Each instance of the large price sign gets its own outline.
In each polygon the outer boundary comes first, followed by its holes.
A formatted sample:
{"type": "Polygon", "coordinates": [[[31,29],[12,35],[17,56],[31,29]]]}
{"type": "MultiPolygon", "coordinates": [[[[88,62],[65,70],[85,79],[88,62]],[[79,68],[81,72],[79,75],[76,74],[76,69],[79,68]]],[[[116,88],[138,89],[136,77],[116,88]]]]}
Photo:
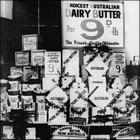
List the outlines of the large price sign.
{"type": "Polygon", "coordinates": [[[45,59],[45,76],[50,75],[57,75],[61,73],[61,52],[55,51],[48,51],[50,52],[46,52],[45,59]]]}
{"type": "Polygon", "coordinates": [[[123,47],[124,45],[124,30],[123,32],[124,26],[123,28],[124,22],[123,7],[123,3],[121,2],[93,2],[81,1],[83,2],[77,1],[62,1],[62,23],[63,43],[63,47],[81,47],[85,46],[89,44],[89,42],[93,44],[94,45],[98,43],[107,43],[105,44],[111,47],[123,47]]]}

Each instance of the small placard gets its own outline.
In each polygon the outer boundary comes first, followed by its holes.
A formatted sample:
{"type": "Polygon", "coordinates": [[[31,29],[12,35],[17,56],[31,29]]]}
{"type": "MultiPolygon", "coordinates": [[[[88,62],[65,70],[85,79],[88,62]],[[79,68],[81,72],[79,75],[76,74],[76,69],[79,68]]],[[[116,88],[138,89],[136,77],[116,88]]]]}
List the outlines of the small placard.
{"type": "Polygon", "coordinates": [[[45,76],[50,75],[57,75],[61,73],[61,52],[57,51],[48,51],[50,52],[46,52],[45,59],[45,76]]]}
{"type": "Polygon", "coordinates": [[[37,50],[38,42],[38,38],[37,34],[33,34],[29,35],[22,35],[22,49],[25,50],[37,50]]]}

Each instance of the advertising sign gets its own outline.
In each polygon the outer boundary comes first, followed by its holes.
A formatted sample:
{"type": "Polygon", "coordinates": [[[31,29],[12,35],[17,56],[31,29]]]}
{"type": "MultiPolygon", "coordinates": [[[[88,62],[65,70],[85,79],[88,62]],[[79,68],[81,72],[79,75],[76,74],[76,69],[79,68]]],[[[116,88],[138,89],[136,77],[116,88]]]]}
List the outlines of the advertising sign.
{"type": "Polygon", "coordinates": [[[78,50],[70,49],[63,49],[62,51],[63,55],[62,60],[63,61],[62,66],[62,74],[65,75],[75,76],[79,76],[79,52],[78,50]]]}
{"type": "Polygon", "coordinates": [[[111,64],[109,70],[110,68],[109,72],[109,75],[112,77],[124,77],[125,62],[125,53],[123,52],[116,52],[118,53],[114,53],[114,59],[111,64]]]}
{"type": "Polygon", "coordinates": [[[83,139],[87,139],[88,135],[89,127],[85,126],[81,126],[65,125],[60,125],[58,126],[54,125],[52,126],[51,127],[51,132],[53,137],[51,138],[54,139],[81,139],[79,140],[83,139]],[[58,137],[55,137],[56,136],[58,137]]]}
{"type": "Polygon", "coordinates": [[[46,52],[45,59],[45,76],[50,75],[56,75],[57,74],[58,75],[61,71],[61,52],[57,51],[48,51],[50,52],[46,52]]]}
{"type": "Polygon", "coordinates": [[[111,47],[115,47],[119,48],[124,46],[124,23],[123,3],[121,2],[104,2],[78,1],[62,1],[62,27],[63,47],[80,47],[86,46],[90,43],[89,42],[93,44],[93,45],[97,43],[104,43],[109,46],[111,47]]]}

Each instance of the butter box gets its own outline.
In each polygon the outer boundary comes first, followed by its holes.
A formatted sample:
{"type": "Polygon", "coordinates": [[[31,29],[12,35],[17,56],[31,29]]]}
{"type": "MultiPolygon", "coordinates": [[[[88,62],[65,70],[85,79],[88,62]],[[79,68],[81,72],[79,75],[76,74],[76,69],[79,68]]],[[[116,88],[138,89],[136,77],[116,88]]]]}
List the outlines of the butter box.
{"type": "Polygon", "coordinates": [[[38,46],[38,35],[36,34],[31,34],[29,35],[22,35],[22,50],[37,50],[38,46]]]}
{"type": "Polygon", "coordinates": [[[65,106],[64,106],[60,108],[56,107],[51,107],[49,108],[48,117],[48,123],[52,125],[64,124],[68,124],[67,120],[66,116],[67,118],[66,114],[66,110],[67,111],[65,106]]]}
{"type": "Polygon", "coordinates": [[[56,86],[57,87],[54,87],[46,97],[47,101],[53,105],[59,106],[63,106],[68,100],[68,97],[65,91],[63,91],[60,87],[56,86]]]}
{"type": "Polygon", "coordinates": [[[10,67],[10,76],[22,76],[23,74],[23,72],[22,67],[10,67]]]}
{"type": "Polygon", "coordinates": [[[31,53],[31,65],[34,66],[44,66],[45,64],[45,54],[46,50],[32,50],[31,53]]]}
{"type": "Polygon", "coordinates": [[[27,82],[32,79],[38,79],[39,78],[38,71],[33,70],[31,66],[24,66],[23,69],[23,81],[26,82],[27,82]]]}
{"type": "Polygon", "coordinates": [[[30,57],[29,52],[27,51],[18,51],[20,52],[15,52],[15,65],[18,66],[26,66],[30,64],[30,59],[29,61],[30,57]]]}

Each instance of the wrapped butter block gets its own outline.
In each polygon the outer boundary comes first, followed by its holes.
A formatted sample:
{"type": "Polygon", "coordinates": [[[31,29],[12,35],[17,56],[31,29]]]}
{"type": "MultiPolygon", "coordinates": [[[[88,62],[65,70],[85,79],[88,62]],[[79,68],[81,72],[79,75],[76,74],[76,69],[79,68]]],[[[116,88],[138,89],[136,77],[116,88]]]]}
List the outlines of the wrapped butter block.
{"type": "Polygon", "coordinates": [[[47,51],[45,54],[45,76],[50,75],[60,75],[61,73],[61,52],[57,51],[47,51]]]}
{"type": "Polygon", "coordinates": [[[97,79],[96,77],[95,79],[91,77],[89,77],[89,94],[88,98],[89,96],[89,101],[91,105],[91,106],[102,107],[102,108],[107,106],[110,102],[112,100],[112,96],[109,94],[108,93],[106,90],[106,84],[105,79],[104,77],[100,77],[97,79]]]}
{"type": "Polygon", "coordinates": [[[63,91],[60,87],[56,86],[57,87],[54,87],[46,97],[47,101],[51,104],[52,104],[53,107],[53,105],[56,106],[54,105],[58,106],[62,106],[68,101],[68,97],[66,93],[66,92],[63,91]]]}
{"type": "Polygon", "coordinates": [[[88,77],[89,93],[90,94],[96,87],[100,87],[104,90],[106,90],[106,78],[104,77],[88,77]]]}
{"type": "Polygon", "coordinates": [[[9,81],[10,87],[11,88],[7,91],[19,91],[20,89],[20,85],[19,81],[9,81]]]}
{"type": "Polygon", "coordinates": [[[102,57],[97,56],[99,57],[97,57],[86,66],[85,69],[89,72],[91,76],[98,77],[96,76],[100,77],[106,74],[106,72],[108,68],[101,58],[102,57]]]}
{"type": "Polygon", "coordinates": [[[73,84],[70,90],[70,123],[79,124],[87,124],[88,120],[88,89],[86,88],[84,83],[83,83],[81,78],[79,76],[79,78],[77,77],[75,82],[73,84]]]}
{"type": "Polygon", "coordinates": [[[64,75],[79,76],[79,52],[78,50],[68,49],[63,49],[62,51],[63,55],[62,62],[63,60],[62,67],[62,74],[64,75]]]}
{"type": "Polygon", "coordinates": [[[29,60],[30,56],[28,51],[21,51],[19,52],[15,52],[15,65],[18,66],[26,66],[30,64],[30,58],[29,60]]]}
{"type": "Polygon", "coordinates": [[[67,118],[66,114],[66,110],[67,111],[65,106],[63,107],[58,108],[60,107],[51,107],[49,108],[48,117],[48,123],[52,125],[64,124],[68,124],[67,120],[66,116],[67,118]]]}
{"type": "Polygon", "coordinates": [[[109,76],[112,77],[119,77],[123,76],[124,78],[124,71],[126,66],[125,61],[125,53],[123,52],[116,52],[118,53],[114,53],[114,57],[112,62],[110,63],[109,70],[109,76]]]}
{"type": "Polygon", "coordinates": [[[44,66],[45,64],[45,54],[46,50],[32,50],[31,53],[31,65],[34,66],[44,66]]]}
{"type": "Polygon", "coordinates": [[[28,35],[22,35],[22,50],[37,50],[38,46],[38,35],[36,34],[30,34],[28,35]]]}
{"type": "Polygon", "coordinates": [[[60,79],[59,75],[47,75],[47,76],[42,78],[42,89],[45,91],[49,91],[55,87],[59,85],[59,79],[60,79]]]}

